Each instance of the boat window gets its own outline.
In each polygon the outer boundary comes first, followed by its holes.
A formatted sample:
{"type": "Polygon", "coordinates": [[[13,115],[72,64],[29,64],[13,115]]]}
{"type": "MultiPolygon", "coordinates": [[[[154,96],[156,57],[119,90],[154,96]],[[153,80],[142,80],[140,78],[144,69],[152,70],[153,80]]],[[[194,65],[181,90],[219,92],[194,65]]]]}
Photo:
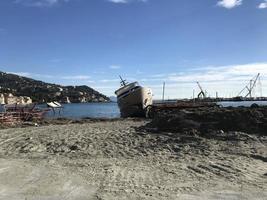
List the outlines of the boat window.
{"type": "Polygon", "coordinates": [[[116,95],[119,96],[120,96],[129,90],[136,87],[140,87],[139,86],[138,82],[134,82],[134,83],[129,84],[121,88],[116,91],[115,92],[116,95]]]}
{"type": "Polygon", "coordinates": [[[119,97],[116,98],[119,98],[129,93],[130,92],[131,92],[141,87],[138,85],[136,86],[133,88],[132,88],[129,90],[117,96],[119,97]]]}

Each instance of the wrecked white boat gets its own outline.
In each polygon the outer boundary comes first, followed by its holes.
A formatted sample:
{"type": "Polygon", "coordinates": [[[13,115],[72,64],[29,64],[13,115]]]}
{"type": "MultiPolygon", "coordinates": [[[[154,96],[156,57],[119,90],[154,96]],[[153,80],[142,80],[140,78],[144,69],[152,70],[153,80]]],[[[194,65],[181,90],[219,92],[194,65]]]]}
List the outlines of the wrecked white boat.
{"type": "Polygon", "coordinates": [[[126,83],[126,81],[121,78],[121,86],[117,91],[116,89],[115,93],[117,97],[117,102],[120,110],[121,116],[122,117],[140,117],[145,116],[146,110],[147,107],[153,103],[152,92],[153,91],[149,88],[143,87],[138,84],[138,82],[126,83]]]}

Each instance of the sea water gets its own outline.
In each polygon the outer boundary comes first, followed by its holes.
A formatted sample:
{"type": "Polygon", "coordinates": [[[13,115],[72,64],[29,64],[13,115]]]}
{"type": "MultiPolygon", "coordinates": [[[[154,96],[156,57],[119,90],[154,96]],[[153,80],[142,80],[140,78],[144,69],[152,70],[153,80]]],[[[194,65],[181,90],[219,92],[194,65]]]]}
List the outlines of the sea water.
{"type": "MultiPolygon", "coordinates": [[[[51,118],[56,118],[61,117],[75,119],[79,119],[88,117],[89,118],[116,118],[120,117],[120,114],[119,109],[117,103],[111,102],[107,103],[78,103],[62,104],[63,108],[59,111],[57,108],[54,114],[52,110],[46,114],[46,117],[51,118]]],[[[38,105],[38,107],[43,108],[47,107],[43,103],[42,105],[38,105]]]]}
{"type": "MultiPolygon", "coordinates": [[[[120,112],[118,106],[116,102],[111,102],[107,103],[80,103],[62,104],[63,108],[60,112],[57,110],[55,114],[51,111],[49,111],[46,115],[47,118],[56,118],[61,117],[75,119],[79,119],[88,117],[89,118],[116,118],[120,117],[120,112]]],[[[260,106],[267,106],[267,101],[245,101],[235,102],[231,101],[227,102],[226,101],[224,102],[218,102],[217,104],[222,106],[223,107],[235,107],[242,106],[249,107],[254,103],[258,104],[260,106]]],[[[42,105],[37,105],[37,107],[42,108],[46,108],[48,107],[44,104],[40,104],[42,105]]],[[[0,111],[2,112],[4,108],[0,107],[0,111]]]]}
{"type": "MultiPolygon", "coordinates": [[[[120,117],[120,112],[118,106],[116,102],[112,102],[108,103],[79,103],[63,104],[63,108],[59,115],[58,110],[55,115],[51,110],[48,114],[47,117],[51,118],[58,117],[62,117],[75,119],[79,119],[88,117],[93,118],[116,118],[120,117]]],[[[222,106],[223,107],[237,107],[242,106],[249,107],[254,103],[258,104],[260,106],[264,105],[267,106],[267,101],[240,101],[238,102],[227,101],[223,102],[218,102],[217,104],[222,106]]],[[[46,105],[42,105],[43,108],[46,105]]]]}
{"type": "Polygon", "coordinates": [[[222,106],[223,107],[241,107],[239,106],[249,107],[253,104],[256,104],[260,106],[267,106],[267,101],[221,101],[223,102],[218,102],[217,104],[222,106]]]}

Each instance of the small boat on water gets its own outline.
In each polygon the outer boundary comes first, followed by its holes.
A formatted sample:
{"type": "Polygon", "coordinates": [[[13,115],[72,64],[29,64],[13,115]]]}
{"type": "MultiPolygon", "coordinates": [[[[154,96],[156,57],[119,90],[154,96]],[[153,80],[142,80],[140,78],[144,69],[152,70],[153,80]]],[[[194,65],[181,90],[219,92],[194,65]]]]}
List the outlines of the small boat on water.
{"type": "Polygon", "coordinates": [[[63,107],[59,102],[53,101],[55,102],[48,102],[47,105],[48,107],[53,108],[62,108],[63,107]]]}
{"type": "Polygon", "coordinates": [[[51,108],[55,116],[56,113],[56,110],[58,110],[59,115],[60,113],[63,108],[63,107],[59,102],[53,101],[54,102],[49,102],[47,103],[47,107],[51,108]]]}
{"type": "Polygon", "coordinates": [[[149,88],[144,87],[140,86],[137,82],[128,83],[120,77],[121,79],[121,86],[117,91],[116,89],[115,93],[117,97],[117,102],[120,110],[121,116],[122,117],[126,118],[127,117],[141,117],[145,116],[146,112],[146,108],[151,105],[152,105],[153,101],[152,96],[152,90],[149,88]]]}

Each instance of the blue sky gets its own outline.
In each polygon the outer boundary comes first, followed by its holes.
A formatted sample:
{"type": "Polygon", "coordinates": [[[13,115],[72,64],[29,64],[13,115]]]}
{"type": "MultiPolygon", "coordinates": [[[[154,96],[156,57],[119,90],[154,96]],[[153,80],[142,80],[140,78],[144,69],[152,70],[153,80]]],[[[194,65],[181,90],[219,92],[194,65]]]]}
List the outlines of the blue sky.
{"type": "MultiPolygon", "coordinates": [[[[180,0],[0,0],[0,70],[19,74],[49,82],[67,85],[88,85],[109,96],[119,87],[118,75],[120,74],[130,81],[138,80],[141,84],[152,88],[156,98],[160,98],[162,82],[166,81],[166,97],[173,98],[191,97],[193,89],[197,90],[196,81],[200,81],[203,87],[208,91],[209,95],[214,96],[217,90],[221,96],[233,96],[246,85],[247,81],[259,72],[261,73],[262,93],[267,96],[267,27],[267,0],[201,0],[196,1],[180,0]]],[[[260,89],[254,92],[259,95],[260,89]]]]}

